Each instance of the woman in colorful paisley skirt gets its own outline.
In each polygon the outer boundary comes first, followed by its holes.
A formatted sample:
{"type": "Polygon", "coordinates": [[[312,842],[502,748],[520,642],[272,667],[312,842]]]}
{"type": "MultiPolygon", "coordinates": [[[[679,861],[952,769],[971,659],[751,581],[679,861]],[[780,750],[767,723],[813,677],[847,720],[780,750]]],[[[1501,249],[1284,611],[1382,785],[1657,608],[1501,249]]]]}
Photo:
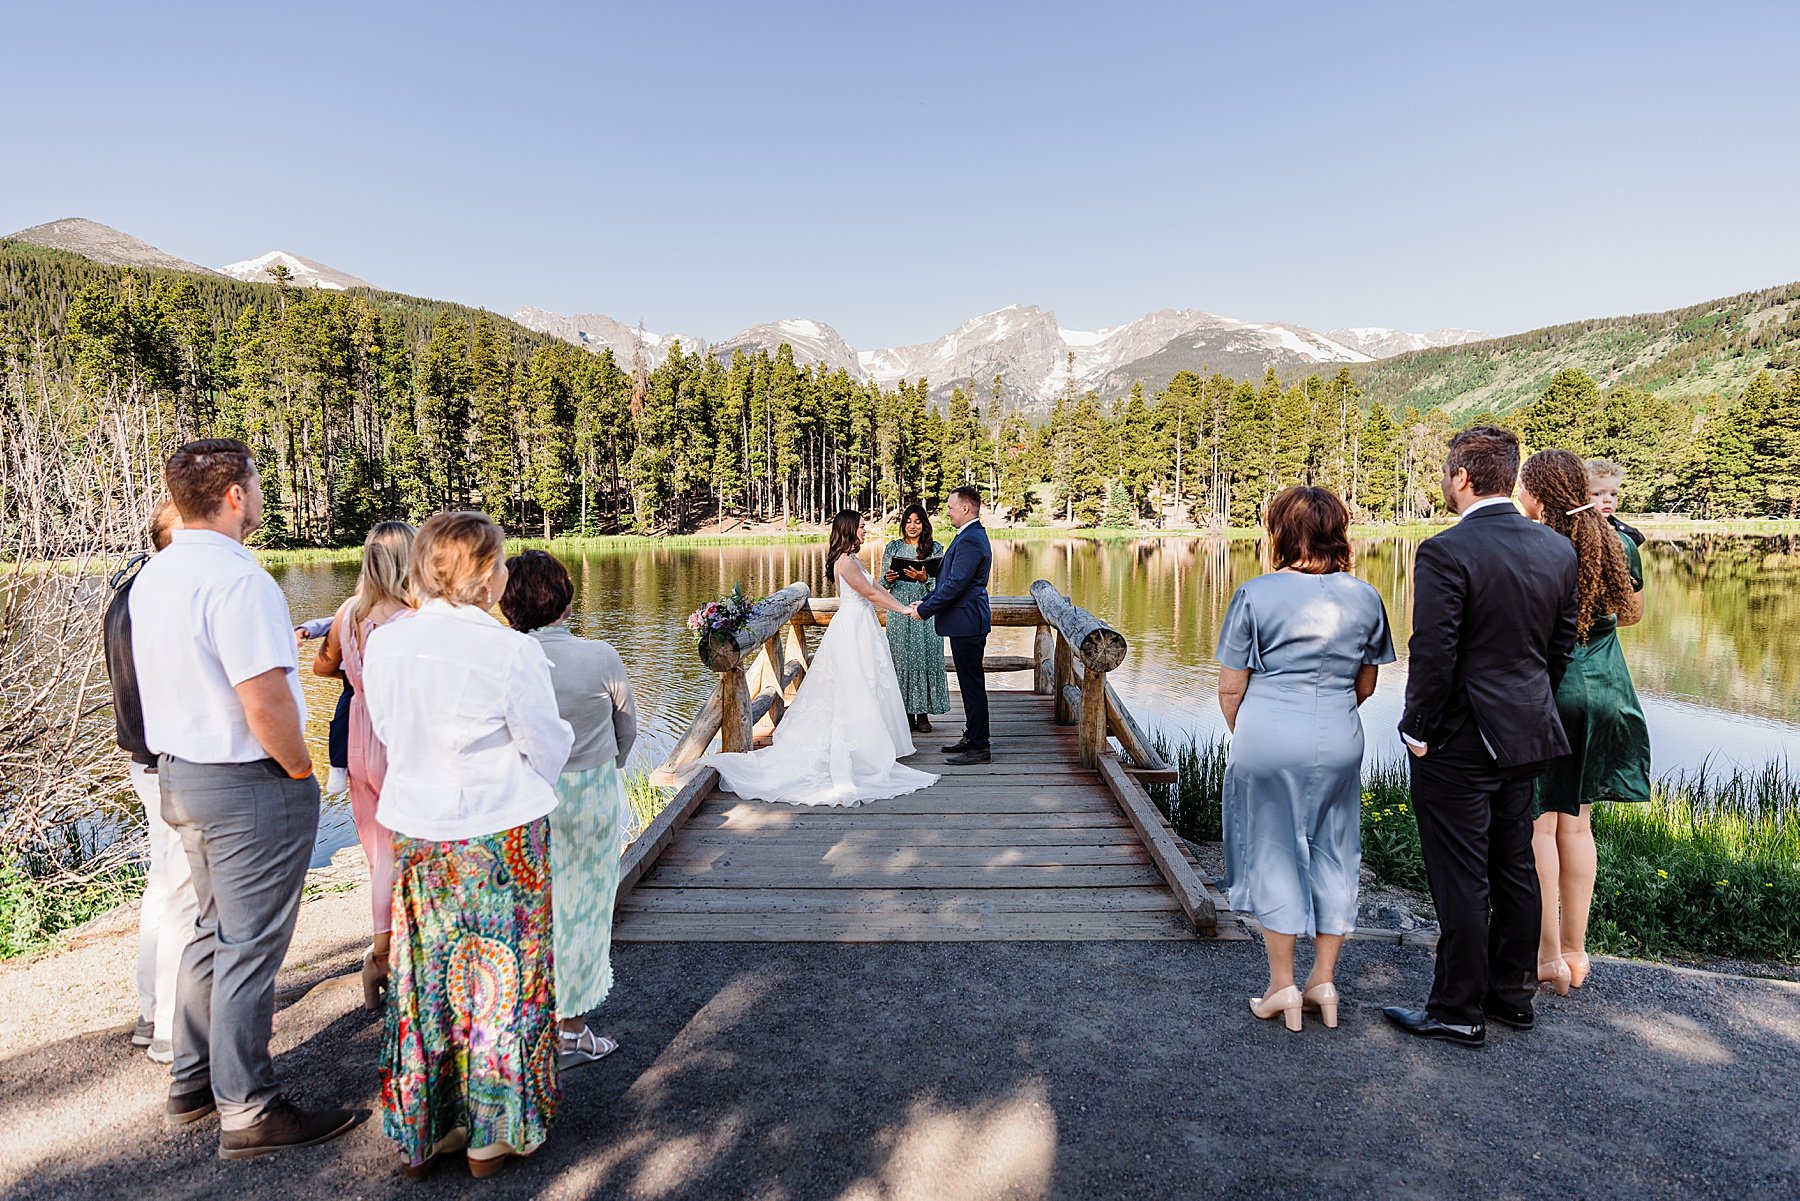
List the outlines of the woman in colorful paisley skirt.
{"type": "Polygon", "coordinates": [[[489,612],[505,589],[501,530],[482,513],[452,512],[433,516],[417,532],[409,571],[417,615],[371,632],[364,657],[365,698],[374,732],[387,749],[388,762],[377,817],[394,835],[393,926],[381,1076],[381,1105],[386,1133],[398,1143],[407,1175],[422,1179],[440,1157],[465,1150],[472,1175],[491,1176],[510,1157],[532,1154],[546,1139],[559,1095],[548,816],[558,803],[554,787],[573,744],[572,729],[559,715],[548,662],[538,642],[501,624],[489,612]]]}

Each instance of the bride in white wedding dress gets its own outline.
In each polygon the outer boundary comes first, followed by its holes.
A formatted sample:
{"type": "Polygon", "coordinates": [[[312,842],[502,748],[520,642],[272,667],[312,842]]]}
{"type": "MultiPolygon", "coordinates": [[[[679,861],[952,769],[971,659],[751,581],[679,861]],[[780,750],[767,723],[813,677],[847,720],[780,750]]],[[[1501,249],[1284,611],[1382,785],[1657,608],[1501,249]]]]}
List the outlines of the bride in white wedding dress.
{"type": "Polygon", "coordinates": [[[861,513],[846,509],[833,520],[827,565],[838,585],[840,606],[824,634],[796,696],[774,731],[772,744],[756,751],[714,754],[700,761],[720,772],[720,789],[743,797],[805,805],[847,806],[906,794],[930,786],[938,777],[900,764],[897,760],[915,752],[886,635],[874,611],[877,606],[895,614],[909,609],[873,581],[858,558],[864,525],[861,513]]]}

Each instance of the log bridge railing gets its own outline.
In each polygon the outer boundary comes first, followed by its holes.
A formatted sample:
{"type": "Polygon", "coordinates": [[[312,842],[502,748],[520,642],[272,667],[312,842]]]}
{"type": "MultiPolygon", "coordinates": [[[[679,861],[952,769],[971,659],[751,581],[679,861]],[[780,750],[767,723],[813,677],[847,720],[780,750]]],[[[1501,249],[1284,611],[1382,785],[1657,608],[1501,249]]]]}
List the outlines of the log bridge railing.
{"type": "MultiPolygon", "coordinates": [[[[1209,936],[1218,932],[1217,907],[1142,785],[1175,782],[1176,770],[1162,760],[1107,678],[1127,656],[1127,639],[1041,579],[1027,596],[990,597],[993,627],[1034,629],[1031,655],[989,655],[984,664],[990,673],[1032,672],[1032,692],[1055,700],[1045,708],[1058,726],[1075,727],[1074,756],[1078,767],[1092,769],[1133,826],[1156,870],[1169,885],[1194,932],[1209,936]]],[[[723,751],[752,750],[758,731],[771,731],[782,721],[810,667],[804,629],[827,626],[840,609],[836,599],[813,599],[804,583],[794,583],[762,601],[748,627],[734,638],[706,640],[700,647],[700,659],[720,677],[718,685],[652,778],[653,784],[678,789],[665,808],[628,849],[622,868],[620,897],[633,890],[692,814],[703,808],[719,781],[715,769],[696,766],[717,737],[723,751]]],[[[1027,783],[1015,765],[1007,769],[1009,787],[1027,783]]],[[[1045,772],[1052,777],[1069,766],[1045,761],[1045,772]]]]}

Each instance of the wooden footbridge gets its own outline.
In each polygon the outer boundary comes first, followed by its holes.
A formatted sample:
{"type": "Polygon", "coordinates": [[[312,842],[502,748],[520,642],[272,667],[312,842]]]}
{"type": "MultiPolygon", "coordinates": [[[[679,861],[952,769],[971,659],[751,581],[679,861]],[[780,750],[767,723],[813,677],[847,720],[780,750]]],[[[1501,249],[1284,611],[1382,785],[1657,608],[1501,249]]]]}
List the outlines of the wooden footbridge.
{"type": "Polygon", "coordinates": [[[701,644],[701,658],[721,676],[719,686],[654,778],[677,792],[625,855],[613,936],[620,941],[918,941],[1186,939],[1237,934],[1142,785],[1174,780],[1106,679],[1127,655],[1126,639],[1041,580],[1029,596],[992,598],[994,626],[1035,628],[1032,656],[989,655],[988,673],[1032,673],[1032,690],[990,690],[994,756],[990,765],[948,766],[940,750],[962,734],[962,705],[939,717],[907,763],[940,776],[936,784],[913,794],[847,809],[773,804],[719,792],[717,771],[695,765],[717,737],[725,750],[748,750],[777,724],[807,675],[806,628],[827,626],[838,602],[815,598],[798,582],[769,598],[735,641],[701,644]]]}

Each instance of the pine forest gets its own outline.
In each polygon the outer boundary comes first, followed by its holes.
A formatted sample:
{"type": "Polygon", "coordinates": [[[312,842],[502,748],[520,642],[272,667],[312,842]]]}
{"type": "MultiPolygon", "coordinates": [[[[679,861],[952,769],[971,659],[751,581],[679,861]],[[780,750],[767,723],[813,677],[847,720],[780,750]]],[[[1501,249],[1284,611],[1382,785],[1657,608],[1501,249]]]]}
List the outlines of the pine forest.
{"type": "MultiPolygon", "coordinates": [[[[123,422],[140,431],[144,464],[191,436],[236,436],[255,448],[264,474],[267,543],[302,546],[355,542],[373,522],[457,507],[481,508],[522,534],[682,533],[720,519],[812,524],[847,506],[885,517],[915,498],[934,506],[959,483],[980,486],[1002,523],[1116,527],[1222,527],[1254,524],[1268,496],[1292,483],[1334,488],[1364,523],[1407,523],[1437,516],[1443,447],[1454,423],[1443,408],[1398,408],[1366,393],[1357,368],[1320,378],[1242,380],[1183,371],[1164,386],[1114,397],[1068,392],[1036,420],[1006,404],[1001,379],[936,398],[924,378],[886,388],[795,361],[789,347],[721,360],[675,348],[653,368],[549,338],[482,311],[382,292],[334,292],[169,272],[122,269],[19,243],[0,243],[0,390],[7,413],[0,442],[53,422],[77,448],[123,422]]],[[[1517,430],[1529,449],[1557,446],[1621,462],[1628,469],[1627,510],[1724,517],[1800,515],[1800,371],[1761,371],[1736,395],[1670,399],[1634,386],[1603,388],[1581,370],[1560,370],[1534,401],[1505,414],[1471,413],[1454,424],[1495,419],[1517,430]]]]}

